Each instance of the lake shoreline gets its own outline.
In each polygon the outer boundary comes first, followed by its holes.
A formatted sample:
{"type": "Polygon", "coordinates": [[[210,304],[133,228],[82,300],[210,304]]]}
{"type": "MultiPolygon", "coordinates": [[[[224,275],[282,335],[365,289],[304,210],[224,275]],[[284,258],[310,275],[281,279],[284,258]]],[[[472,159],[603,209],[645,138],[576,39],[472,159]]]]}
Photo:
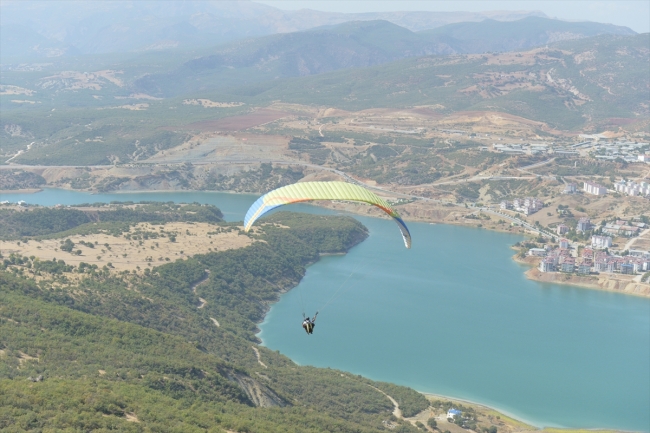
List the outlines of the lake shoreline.
{"type": "Polygon", "coordinates": [[[632,279],[625,279],[622,275],[604,273],[581,276],[559,272],[540,272],[538,266],[541,258],[528,256],[522,259],[516,254],[511,257],[516,263],[531,267],[523,273],[527,279],[542,283],[549,283],[609,292],[648,298],[650,298],[650,284],[633,281],[632,279]]]}
{"type": "MultiPolygon", "coordinates": [[[[479,405],[498,412],[519,421],[519,418],[510,415],[492,407],[478,403],[467,401],[469,403],[479,405]]],[[[427,395],[433,395],[437,397],[446,399],[452,401],[464,401],[461,399],[455,398],[453,397],[429,393],[422,392],[422,394],[427,395]]],[[[476,225],[470,224],[458,224],[460,223],[453,224],[449,222],[444,222],[444,224],[448,224],[460,226],[467,226],[477,228],[476,225]]],[[[267,309],[261,323],[266,320],[269,309],[267,309]]],[[[377,215],[365,215],[363,216],[376,217],[381,217],[378,213],[377,215]]],[[[501,230],[497,231],[513,234],[520,234],[518,233],[514,233],[501,230]]],[[[269,307],[279,301],[277,300],[273,302],[267,307],[269,307]]],[[[590,430],[598,431],[602,429],[595,429],[591,428],[590,430]]],[[[568,431],[573,431],[576,429],[565,429],[568,431]]],[[[144,191],[148,193],[159,191],[144,191]]],[[[218,191],[214,191],[214,193],[222,193],[218,191]]],[[[241,195],[237,193],[233,193],[233,195],[241,195]]],[[[482,227],[488,230],[492,230],[486,227],[482,227]]],[[[296,287],[292,287],[287,290],[291,290],[296,287]]],[[[178,193],[178,191],[174,191],[172,192],[178,193]]],[[[519,422],[525,423],[523,420],[519,422]]],[[[184,192],[191,192],[189,191],[181,191],[184,192]]],[[[377,218],[380,219],[386,219],[384,218],[377,218]]],[[[420,222],[426,222],[424,221],[417,221],[420,222]]],[[[201,192],[200,190],[195,192],[201,192]]],[[[562,284],[560,281],[558,284],[562,284]]]]}
{"type": "Polygon", "coordinates": [[[0,194],[33,194],[38,193],[43,191],[43,189],[41,188],[24,188],[26,189],[8,190],[0,190],[0,194]]]}
{"type": "MultiPolygon", "coordinates": [[[[606,291],[644,297],[650,297],[650,284],[628,282],[624,285],[620,280],[612,278],[600,273],[595,282],[586,281],[584,277],[564,274],[535,272],[535,268],[538,264],[539,260],[534,263],[527,258],[521,259],[515,254],[512,258],[515,262],[532,267],[523,273],[528,279],[542,283],[552,283],[577,287],[585,289],[606,291]]],[[[444,224],[488,230],[503,233],[534,237],[535,235],[520,227],[507,229],[496,226],[489,227],[482,224],[480,220],[465,218],[461,216],[477,211],[459,206],[448,207],[443,205],[437,206],[429,204],[432,208],[427,212],[418,213],[408,209],[401,209],[403,219],[408,222],[418,222],[432,224],[444,224]],[[442,213],[439,208],[444,208],[442,213]]],[[[77,190],[72,188],[62,188],[58,187],[46,189],[78,192],[92,195],[105,194],[126,195],[130,194],[207,193],[257,196],[257,193],[241,193],[234,191],[180,190],[138,190],[128,191],[124,190],[107,192],[77,190]]],[[[364,206],[354,203],[324,202],[305,203],[305,204],[323,208],[376,218],[382,218],[382,213],[370,206],[364,206]]],[[[41,189],[22,189],[18,190],[0,191],[0,193],[13,194],[34,194],[45,191],[41,189]]]]}
{"type": "Polygon", "coordinates": [[[465,404],[485,411],[492,412],[492,416],[497,415],[501,417],[501,420],[506,419],[515,422],[522,433],[529,433],[533,431],[538,431],[542,433],[550,430],[554,433],[559,433],[563,432],[570,433],[582,433],[586,432],[601,433],[643,433],[642,431],[632,430],[624,430],[608,428],[574,428],[546,426],[536,426],[533,422],[522,419],[506,411],[471,400],[461,398],[451,397],[439,394],[415,390],[429,399],[447,400],[454,403],[465,404]]]}

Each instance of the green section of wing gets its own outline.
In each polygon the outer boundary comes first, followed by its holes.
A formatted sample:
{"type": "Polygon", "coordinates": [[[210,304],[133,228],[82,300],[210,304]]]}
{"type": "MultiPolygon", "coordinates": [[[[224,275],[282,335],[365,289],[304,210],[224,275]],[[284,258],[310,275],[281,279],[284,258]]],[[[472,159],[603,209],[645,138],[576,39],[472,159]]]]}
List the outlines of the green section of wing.
{"type": "Polygon", "coordinates": [[[392,216],[398,213],[384,200],[379,197],[375,194],[362,187],[352,184],[344,182],[304,182],[286,186],[270,192],[264,196],[264,204],[269,205],[311,200],[339,200],[360,201],[381,207],[392,216]]]}

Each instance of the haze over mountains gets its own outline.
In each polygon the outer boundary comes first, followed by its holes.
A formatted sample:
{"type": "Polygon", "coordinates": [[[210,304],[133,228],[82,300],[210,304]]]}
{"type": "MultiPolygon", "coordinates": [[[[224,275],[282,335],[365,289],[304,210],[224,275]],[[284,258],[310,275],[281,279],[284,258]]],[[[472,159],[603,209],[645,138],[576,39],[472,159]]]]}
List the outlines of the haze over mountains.
{"type": "MultiPolygon", "coordinates": [[[[70,109],[69,116],[86,107],[129,110],[132,116],[171,118],[181,124],[248,111],[278,102],[334,107],[352,111],[379,107],[396,108],[433,105],[439,114],[470,110],[500,111],[547,123],[553,128],[570,129],[581,127],[598,128],[611,118],[641,119],[648,114],[648,34],[638,34],[626,27],[590,22],[569,22],[529,15],[519,20],[499,21],[493,19],[449,24],[418,32],[386,20],[352,21],[293,32],[246,38],[219,45],[189,49],[173,48],[143,52],[66,56],[31,60],[3,56],[0,81],[0,106],[3,110],[2,135],[5,146],[24,146],[24,140],[43,135],[36,132],[42,126],[32,121],[37,112],[70,109]],[[184,98],[210,99],[210,112],[186,105],[184,98]]],[[[277,32],[279,19],[293,14],[250,2],[164,2],[156,13],[166,15],[159,19],[146,14],[154,10],[148,2],[124,3],[141,14],[116,8],[113,2],[99,3],[104,9],[91,17],[85,2],[59,26],[84,21],[90,25],[76,30],[87,33],[88,48],[102,27],[93,19],[113,23],[124,17],[153,26],[162,26],[167,20],[190,15],[203,7],[233,23],[245,21],[251,26],[277,32]],[[263,16],[276,27],[260,26],[263,16]]],[[[42,23],[40,38],[58,38],[64,42],[82,34],[58,32],[42,9],[31,15],[33,23],[42,23]]],[[[10,2],[9,14],[2,14],[3,23],[16,21],[18,4],[10,2]]],[[[133,27],[123,26],[124,41],[131,39],[133,27]]],[[[141,37],[156,36],[145,25],[141,37]]],[[[214,40],[196,32],[197,39],[207,43],[214,40]]],[[[109,112],[95,112],[90,117],[109,117],[109,112]]],[[[105,40],[117,44],[122,39],[109,37],[105,40]]],[[[403,20],[411,13],[394,13],[403,20]]],[[[57,128],[48,122],[48,133],[57,128]]],[[[222,31],[228,27],[205,27],[222,31]]],[[[3,37],[3,47],[11,43],[3,37]]]]}
{"type": "Polygon", "coordinates": [[[582,38],[603,34],[631,35],[636,34],[628,28],[598,23],[572,23],[536,17],[529,17],[517,21],[501,22],[490,20],[447,25],[434,30],[416,33],[387,21],[357,21],[300,32],[275,35],[240,41],[218,48],[210,55],[200,56],[185,63],[176,70],[156,75],[147,75],[135,83],[137,90],[163,96],[170,96],[188,91],[229,88],[239,85],[280,78],[312,75],[341,69],[374,66],[409,57],[436,55],[467,54],[525,49],[561,40],[582,38]]]}
{"type": "MultiPolygon", "coordinates": [[[[54,57],[69,55],[143,51],[212,46],[237,39],[300,31],[322,26],[330,26],[352,21],[384,20],[413,31],[437,28],[451,23],[478,22],[488,19],[505,22],[519,20],[526,17],[546,17],[540,11],[497,11],[476,13],[464,12],[395,12],[351,14],[324,12],[305,9],[297,11],[284,11],[267,5],[246,1],[167,1],[163,2],[143,1],[111,2],[41,1],[28,2],[4,1],[0,22],[0,34],[2,57],[54,57]]],[[[620,28],[611,31],[626,31],[620,28]]]]}

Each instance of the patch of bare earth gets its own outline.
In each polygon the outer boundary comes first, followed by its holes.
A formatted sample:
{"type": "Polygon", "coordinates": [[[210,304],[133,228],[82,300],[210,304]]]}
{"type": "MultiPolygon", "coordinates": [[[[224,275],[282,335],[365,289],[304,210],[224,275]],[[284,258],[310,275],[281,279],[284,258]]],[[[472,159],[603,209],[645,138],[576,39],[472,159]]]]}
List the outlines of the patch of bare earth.
{"type": "Polygon", "coordinates": [[[240,235],[238,231],[217,232],[220,227],[206,223],[191,223],[177,222],[160,225],[152,225],[148,223],[140,223],[132,227],[129,232],[117,237],[107,234],[74,235],[68,237],[75,245],[72,253],[60,251],[62,239],[53,239],[38,241],[33,240],[26,242],[0,241],[0,249],[4,255],[15,253],[28,257],[34,256],[42,260],[64,260],[66,264],[78,266],[82,262],[100,267],[110,264],[117,271],[129,271],[140,270],[197,254],[243,248],[253,243],[252,239],[245,235],[240,235]],[[149,232],[164,233],[165,237],[134,240],[127,239],[126,235],[136,235],[136,232],[149,232]],[[94,249],[79,243],[94,244],[94,249]],[[174,243],[169,239],[170,234],[175,236],[174,243]],[[82,252],[78,255],[74,253],[78,250],[82,252]]]}
{"type": "Polygon", "coordinates": [[[19,362],[21,365],[29,361],[34,361],[38,362],[40,358],[34,357],[20,351],[18,352],[19,356],[19,359],[18,357],[19,362]]]}
{"type": "Polygon", "coordinates": [[[106,107],[98,108],[99,110],[110,109],[125,109],[133,111],[141,111],[145,110],[149,108],[149,104],[147,103],[139,103],[137,104],[132,104],[124,105],[113,107],[106,107]]]}
{"type": "Polygon", "coordinates": [[[262,367],[267,368],[268,368],[267,365],[264,364],[261,359],[261,355],[259,350],[257,347],[253,346],[252,347],[253,351],[254,351],[258,362],[262,367]]]}
{"type": "Polygon", "coordinates": [[[11,85],[0,85],[0,95],[22,95],[31,96],[36,92],[33,90],[20,87],[11,85]]]}
{"type": "MultiPolygon", "coordinates": [[[[302,130],[309,135],[317,134],[324,136],[327,132],[342,131],[377,134],[392,133],[408,135],[415,134],[420,138],[448,138],[457,139],[458,136],[445,130],[460,130],[466,133],[503,135],[504,130],[510,130],[512,137],[538,139],[537,131],[542,130],[553,135],[566,136],[571,134],[553,129],[544,123],[505,113],[488,111],[465,111],[448,114],[441,113],[447,109],[441,105],[432,105],[405,109],[385,108],[369,109],[353,112],[332,108],[323,108],[310,112],[306,107],[301,117],[291,117],[283,118],[273,123],[272,127],[302,130]],[[305,116],[312,117],[313,120],[304,120],[305,116]],[[336,122],[329,122],[334,118],[336,122]]],[[[516,72],[504,77],[485,77],[486,80],[494,80],[500,87],[499,92],[506,92],[525,86],[518,81],[523,72],[516,72]]],[[[262,132],[272,132],[273,128],[256,127],[262,132]]],[[[536,87],[529,83],[524,85],[531,91],[536,87]]],[[[478,88],[467,88],[468,92],[478,91],[478,88]]],[[[298,107],[292,107],[295,111],[298,107]]]]}
{"type": "Polygon", "coordinates": [[[125,413],[125,419],[130,422],[132,422],[139,423],[140,421],[137,417],[135,413],[125,413]]]}
{"type": "Polygon", "coordinates": [[[100,90],[108,83],[123,88],[124,84],[122,80],[115,75],[124,73],[122,71],[106,70],[92,72],[64,71],[54,76],[49,76],[39,80],[38,85],[44,89],[51,88],[61,88],[65,90],[81,90],[85,89],[96,90],[100,90]]]}
{"type": "Polygon", "coordinates": [[[242,102],[228,102],[226,103],[222,102],[218,102],[212,101],[208,99],[186,99],[182,101],[184,105],[197,105],[201,106],[205,108],[229,108],[241,106],[246,105],[242,102]]]}
{"type": "Polygon", "coordinates": [[[142,93],[133,93],[128,96],[115,96],[114,98],[118,100],[123,99],[136,99],[155,100],[161,100],[164,98],[160,98],[149,95],[142,93]]]}
{"type": "Polygon", "coordinates": [[[196,136],[179,146],[159,152],[147,160],[148,163],[174,163],[191,162],[201,166],[212,163],[218,163],[242,161],[252,161],[268,159],[290,159],[295,158],[288,148],[288,138],[281,136],[273,135],[241,134],[226,134],[204,133],[196,136]]]}
{"type": "Polygon", "coordinates": [[[215,120],[210,120],[193,123],[186,126],[187,129],[206,131],[238,131],[265,124],[285,117],[291,115],[291,113],[268,109],[260,109],[247,114],[228,117],[215,120]]]}

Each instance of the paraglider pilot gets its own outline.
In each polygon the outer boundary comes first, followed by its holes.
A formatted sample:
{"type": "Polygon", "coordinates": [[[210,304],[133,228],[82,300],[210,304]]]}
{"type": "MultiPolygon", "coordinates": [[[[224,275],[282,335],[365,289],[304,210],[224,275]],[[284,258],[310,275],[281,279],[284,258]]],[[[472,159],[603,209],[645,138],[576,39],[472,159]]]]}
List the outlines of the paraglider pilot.
{"type": "Polygon", "coordinates": [[[312,334],[315,326],[315,321],[318,314],[318,312],[317,311],[313,318],[305,317],[302,323],[302,326],[308,334],[312,334]]]}

